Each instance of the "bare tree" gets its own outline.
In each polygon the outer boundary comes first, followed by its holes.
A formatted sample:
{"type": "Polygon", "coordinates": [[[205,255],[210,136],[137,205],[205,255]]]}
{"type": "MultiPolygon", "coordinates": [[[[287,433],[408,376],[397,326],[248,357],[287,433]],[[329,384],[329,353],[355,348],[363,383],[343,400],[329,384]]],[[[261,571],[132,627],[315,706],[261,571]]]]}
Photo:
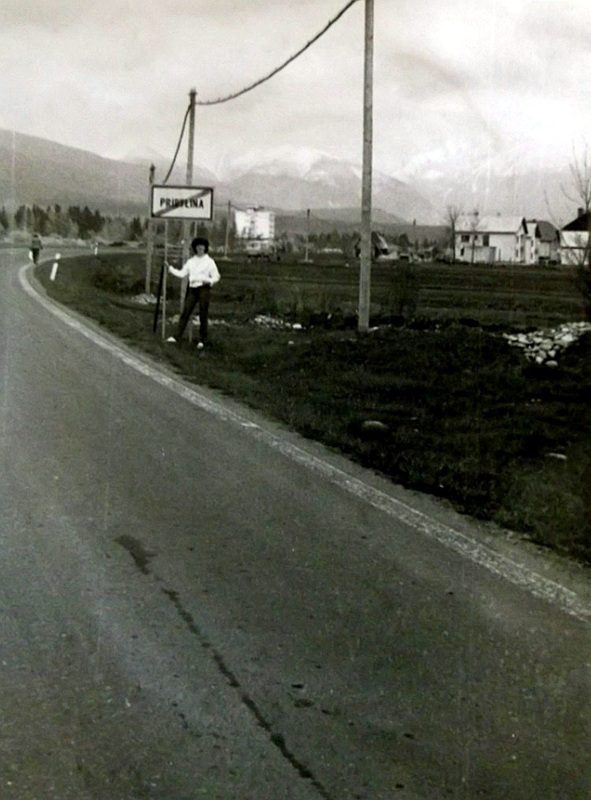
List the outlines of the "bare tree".
{"type": "Polygon", "coordinates": [[[456,224],[458,219],[462,213],[461,207],[453,204],[451,204],[446,207],[446,220],[449,225],[450,229],[452,259],[452,263],[455,263],[456,259],[456,224]]]}
{"type": "Polygon", "coordinates": [[[563,192],[567,198],[576,205],[579,210],[579,217],[584,216],[585,228],[582,232],[585,236],[581,235],[581,253],[576,264],[576,284],[583,297],[585,314],[587,319],[591,319],[591,154],[586,140],[580,153],[573,152],[573,157],[570,164],[571,184],[571,192],[563,192]]]}
{"type": "Polygon", "coordinates": [[[570,170],[572,185],[572,195],[568,198],[576,201],[586,214],[591,208],[591,158],[588,145],[585,141],[581,155],[573,151],[573,159],[570,165],[570,170]]]}

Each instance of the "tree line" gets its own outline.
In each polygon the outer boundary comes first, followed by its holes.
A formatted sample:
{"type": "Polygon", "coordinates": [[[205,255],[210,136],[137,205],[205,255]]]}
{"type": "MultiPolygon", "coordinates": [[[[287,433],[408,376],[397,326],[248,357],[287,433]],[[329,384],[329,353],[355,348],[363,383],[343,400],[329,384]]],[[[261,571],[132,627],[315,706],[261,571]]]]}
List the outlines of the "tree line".
{"type": "Polygon", "coordinates": [[[98,210],[93,211],[87,206],[70,206],[64,209],[59,203],[45,207],[34,205],[20,205],[13,215],[9,214],[4,206],[0,209],[0,233],[7,233],[11,231],[18,231],[31,233],[35,232],[42,236],[56,235],[65,238],[91,239],[100,235],[106,238],[115,239],[137,240],[142,238],[145,226],[140,217],[134,217],[130,220],[121,216],[105,216],[98,210]]]}
{"type": "MultiPolygon", "coordinates": [[[[9,214],[3,205],[0,209],[0,235],[12,232],[20,232],[26,236],[36,232],[42,237],[56,235],[65,238],[88,240],[99,238],[107,240],[141,241],[145,240],[149,219],[141,216],[128,217],[103,215],[98,209],[92,210],[87,206],[73,206],[63,207],[57,203],[46,207],[36,204],[19,206],[13,214],[9,214]]],[[[307,238],[302,232],[283,231],[276,234],[276,244],[282,252],[302,251],[307,240],[312,251],[319,251],[327,248],[340,250],[347,255],[353,253],[360,234],[355,231],[343,231],[335,227],[331,231],[311,232],[307,238]]],[[[192,235],[209,237],[213,249],[223,247],[227,239],[230,250],[240,249],[241,242],[237,239],[232,217],[228,226],[227,215],[221,214],[218,218],[206,223],[201,220],[192,226],[192,235]]],[[[404,251],[419,248],[419,242],[411,242],[406,233],[387,238],[404,251]]],[[[170,220],[168,237],[170,242],[180,241],[185,235],[182,222],[170,220]]],[[[153,229],[157,238],[162,236],[157,222],[153,229]]],[[[425,240],[422,247],[434,244],[425,240]]]]}

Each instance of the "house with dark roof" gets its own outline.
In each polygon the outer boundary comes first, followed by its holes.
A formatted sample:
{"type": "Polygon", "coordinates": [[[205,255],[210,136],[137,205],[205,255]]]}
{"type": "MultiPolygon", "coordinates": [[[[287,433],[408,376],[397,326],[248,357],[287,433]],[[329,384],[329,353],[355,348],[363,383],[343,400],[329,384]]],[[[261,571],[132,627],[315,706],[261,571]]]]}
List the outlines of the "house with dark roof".
{"type": "Polygon", "coordinates": [[[589,239],[589,233],[591,222],[591,212],[586,212],[580,207],[576,218],[566,225],[560,231],[560,263],[567,265],[578,265],[583,264],[588,255],[589,239]]]}
{"type": "Polygon", "coordinates": [[[528,233],[525,251],[525,263],[534,264],[556,264],[560,263],[560,257],[559,253],[560,245],[560,232],[550,221],[532,219],[526,221],[526,225],[528,233]]]}

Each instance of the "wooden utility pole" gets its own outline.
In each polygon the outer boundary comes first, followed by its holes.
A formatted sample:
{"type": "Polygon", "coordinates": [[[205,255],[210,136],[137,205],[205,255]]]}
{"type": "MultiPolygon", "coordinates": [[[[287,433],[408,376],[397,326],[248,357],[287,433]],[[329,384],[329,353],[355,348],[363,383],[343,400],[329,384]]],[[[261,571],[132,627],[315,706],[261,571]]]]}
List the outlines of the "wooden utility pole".
{"type": "Polygon", "coordinates": [[[145,283],[145,293],[149,294],[151,290],[151,279],[153,255],[153,222],[151,216],[151,201],[152,185],[154,184],[155,170],[155,166],[153,163],[150,167],[149,176],[149,195],[148,216],[147,239],[146,264],[145,283]]]}
{"type": "Polygon", "coordinates": [[[186,185],[191,187],[193,177],[194,145],[195,123],[195,113],[196,93],[196,89],[191,89],[189,94],[190,100],[188,146],[187,168],[186,177],[186,185]]]}
{"type": "Polygon", "coordinates": [[[301,263],[312,263],[309,257],[309,246],[310,224],[310,210],[308,207],[306,214],[306,230],[305,249],[305,253],[304,258],[301,263]]]}
{"type": "Polygon", "coordinates": [[[228,254],[229,244],[229,235],[231,220],[231,212],[232,204],[230,199],[227,206],[227,212],[225,232],[224,252],[223,256],[223,260],[225,261],[229,260],[228,254]]]}
{"type": "MultiPolygon", "coordinates": [[[[189,124],[186,181],[186,186],[191,186],[193,181],[194,153],[195,119],[195,111],[196,89],[191,89],[189,95],[190,100],[189,113],[189,124]]],[[[183,237],[182,259],[184,264],[190,253],[191,223],[185,220],[182,225],[183,237]]],[[[184,278],[181,282],[180,313],[182,313],[183,306],[188,284],[188,278],[184,278]]]]}
{"type": "Polygon", "coordinates": [[[371,240],[372,226],[372,163],[373,141],[373,38],[374,16],[374,0],[365,0],[365,48],[364,71],[363,158],[361,224],[359,302],[358,331],[367,332],[369,328],[372,241],[371,240]]]}
{"type": "MultiPolygon", "coordinates": [[[[194,156],[195,122],[196,90],[192,88],[189,94],[190,99],[189,120],[188,145],[187,158],[186,181],[186,186],[191,186],[193,182],[194,156]]],[[[190,235],[191,223],[187,221],[183,223],[183,238],[185,242],[185,251],[183,254],[185,258],[189,250],[189,244],[188,240],[190,235]]]]}

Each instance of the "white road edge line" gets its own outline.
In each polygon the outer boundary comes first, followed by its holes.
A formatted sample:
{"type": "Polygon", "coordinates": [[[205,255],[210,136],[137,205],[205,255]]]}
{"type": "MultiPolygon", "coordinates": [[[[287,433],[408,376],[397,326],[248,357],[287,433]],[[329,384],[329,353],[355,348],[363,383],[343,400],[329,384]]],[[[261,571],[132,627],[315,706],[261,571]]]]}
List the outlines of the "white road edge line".
{"type": "Polygon", "coordinates": [[[48,298],[38,293],[26,279],[26,274],[32,267],[25,264],[19,271],[19,280],[26,293],[69,326],[138,372],[166,387],[192,404],[224,421],[233,423],[247,429],[250,435],[358,498],[447,547],[480,566],[515,585],[525,588],[535,597],[549,602],[576,619],[587,622],[591,619],[591,610],[574,592],[491,549],[467,535],[430,518],[425,514],[354,477],[348,475],[340,469],[269,432],[192,387],[188,387],[176,379],[163,374],[154,366],[149,365],[88,327],[48,298]]]}

